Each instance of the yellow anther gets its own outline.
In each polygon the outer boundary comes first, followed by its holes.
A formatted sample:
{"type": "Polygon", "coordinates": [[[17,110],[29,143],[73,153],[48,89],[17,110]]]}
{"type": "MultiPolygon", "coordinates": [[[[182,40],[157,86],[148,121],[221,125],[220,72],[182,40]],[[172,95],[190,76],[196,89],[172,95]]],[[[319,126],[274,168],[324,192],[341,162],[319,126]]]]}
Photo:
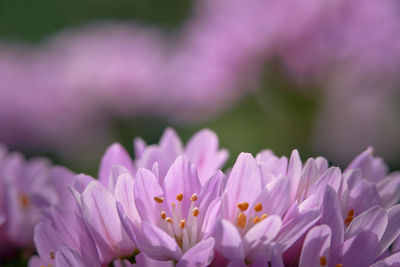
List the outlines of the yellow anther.
{"type": "Polygon", "coordinates": [[[185,219],[181,219],[183,220],[180,220],[180,228],[184,229],[182,228],[184,228],[186,223],[185,219]]]}
{"type": "Polygon", "coordinates": [[[22,208],[27,208],[29,207],[31,202],[30,201],[29,197],[25,194],[20,194],[19,197],[19,203],[22,208]]]}
{"type": "Polygon", "coordinates": [[[352,221],[354,218],[354,213],[355,215],[354,209],[352,209],[348,211],[348,215],[345,219],[344,224],[347,226],[349,226],[352,221]]]}
{"type": "Polygon", "coordinates": [[[196,193],[195,193],[191,196],[190,200],[194,202],[198,200],[198,197],[196,193]]]}
{"type": "Polygon", "coordinates": [[[246,221],[247,219],[245,214],[243,213],[239,213],[238,217],[237,218],[237,226],[242,229],[244,229],[245,225],[246,225],[246,221]]]}
{"type": "Polygon", "coordinates": [[[255,211],[258,212],[262,211],[263,208],[261,203],[257,203],[254,208],[255,211]]]}
{"type": "Polygon", "coordinates": [[[253,220],[253,224],[256,224],[260,222],[261,220],[257,215],[253,220]]]}
{"type": "Polygon", "coordinates": [[[53,261],[55,258],[55,253],[51,251],[49,253],[50,255],[50,257],[53,261]]]}
{"type": "Polygon", "coordinates": [[[176,198],[180,203],[183,199],[183,194],[181,193],[182,194],[178,194],[176,197],[176,198]]]}
{"type": "Polygon", "coordinates": [[[163,210],[161,213],[161,217],[164,221],[166,218],[166,214],[163,210]]]}
{"type": "Polygon", "coordinates": [[[322,266],[326,266],[327,262],[326,258],[323,256],[321,257],[320,258],[320,265],[322,266]]]}
{"type": "Polygon", "coordinates": [[[249,206],[249,203],[247,202],[243,202],[241,203],[240,203],[237,205],[240,211],[242,212],[247,210],[249,206]]]}
{"type": "Polygon", "coordinates": [[[167,222],[171,224],[173,223],[171,222],[173,222],[171,217],[168,217],[164,220],[167,222]]]}
{"type": "Polygon", "coordinates": [[[164,199],[163,197],[159,197],[155,196],[154,199],[157,203],[163,203],[164,199]]]}
{"type": "Polygon", "coordinates": [[[199,214],[199,208],[196,207],[194,208],[192,213],[194,217],[197,217],[199,214]]]}
{"type": "Polygon", "coordinates": [[[353,217],[355,213],[354,210],[355,209],[352,209],[348,211],[348,217],[353,217]]]}
{"type": "Polygon", "coordinates": [[[335,267],[343,267],[343,264],[336,264],[335,267]]]}
{"type": "Polygon", "coordinates": [[[176,206],[176,204],[175,203],[171,203],[172,208],[174,209],[176,206]]]}
{"type": "Polygon", "coordinates": [[[263,214],[262,215],[260,219],[263,220],[267,218],[268,216],[269,215],[265,213],[263,214]]]}
{"type": "Polygon", "coordinates": [[[40,265],[40,267],[45,267],[45,265],[40,265]]]}

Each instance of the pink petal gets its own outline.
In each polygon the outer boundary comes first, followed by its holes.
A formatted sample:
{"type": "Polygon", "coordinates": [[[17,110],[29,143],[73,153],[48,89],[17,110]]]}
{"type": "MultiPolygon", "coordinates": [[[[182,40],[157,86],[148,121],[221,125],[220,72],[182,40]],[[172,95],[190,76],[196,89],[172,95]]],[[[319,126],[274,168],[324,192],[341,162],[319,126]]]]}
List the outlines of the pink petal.
{"type": "Polygon", "coordinates": [[[57,252],[55,256],[55,260],[56,264],[54,264],[58,267],[84,267],[86,266],[83,261],[79,254],[75,251],[69,248],[64,246],[65,247],[61,247],[60,251],[57,252]]]}
{"type": "Polygon", "coordinates": [[[361,231],[360,233],[345,241],[341,247],[337,250],[333,256],[333,264],[343,264],[343,266],[368,266],[373,263],[375,259],[378,246],[378,240],[376,234],[369,231],[361,231]]]}
{"type": "Polygon", "coordinates": [[[167,156],[169,160],[169,162],[174,162],[177,157],[183,153],[183,146],[181,141],[179,137],[175,131],[171,128],[167,128],[164,132],[161,138],[159,143],[161,148],[167,156]]]}
{"type": "Polygon", "coordinates": [[[306,163],[300,177],[299,183],[297,188],[296,199],[300,199],[301,195],[305,193],[306,194],[308,189],[319,177],[318,168],[317,164],[314,159],[310,158],[306,163]]]}
{"type": "Polygon", "coordinates": [[[165,195],[169,204],[177,202],[176,197],[179,194],[183,194],[182,207],[182,214],[188,214],[190,205],[191,203],[190,198],[194,193],[199,194],[201,189],[201,185],[197,175],[197,171],[195,165],[188,160],[185,156],[179,156],[171,166],[168,171],[165,178],[164,183],[164,189],[165,195]]]}
{"type": "Polygon", "coordinates": [[[135,257],[136,263],[137,264],[133,266],[142,267],[174,267],[174,263],[171,261],[159,261],[149,258],[147,255],[143,253],[138,253],[140,254],[135,257]]]}
{"type": "Polygon", "coordinates": [[[133,243],[128,239],[127,235],[122,226],[119,218],[114,198],[99,182],[91,182],[82,194],[82,210],[84,219],[88,226],[98,246],[107,254],[111,251],[113,255],[105,255],[102,261],[105,262],[112,259],[107,258],[110,256],[122,256],[131,254],[134,249],[133,243]]]}
{"type": "Polygon", "coordinates": [[[146,222],[143,222],[142,227],[143,232],[143,236],[147,239],[148,244],[151,244],[152,248],[151,250],[144,251],[147,255],[154,259],[159,260],[175,260],[179,261],[182,256],[182,252],[177,243],[172,237],[158,227],[146,222]]]}
{"type": "Polygon", "coordinates": [[[276,238],[276,242],[282,244],[283,248],[283,251],[290,247],[293,243],[297,241],[307,230],[319,220],[320,216],[319,210],[311,210],[300,213],[295,216],[290,220],[283,225],[280,232],[276,238]]]}
{"type": "Polygon", "coordinates": [[[330,186],[337,192],[339,192],[340,187],[343,179],[342,180],[342,175],[340,169],[336,167],[331,167],[310,187],[308,192],[308,196],[315,194],[317,198],[317,199],[322,200],[323,195],[325,191],[326,186],[330,186]]]}
{"type": "Polygon", "coordinates": [[[109,147],[108,147],[102,158],[99,172],[98,177],[100,181],[103,185],[107,187],[109,183],[109,179],[110,179],[112,167],[116,165],[120,165],[132,172],[133,170],[133,163],[131,158],[128,152],[118,143],[115,143],[109,147]]]}
{"type": "Polygon", "coordinates": [[[237,211],[237,204],[243,202],[248,202],[251,207],[254,201],[262,190],[262,180],[258,168],[256,160],[252,156],[251,154],[245,153],[241,153],[233,167],[232,171],[227,181],[226,187],[228,208],[227,213],[230,221],[234,221],[235,216],[237,211]]]}
{"type": "Polygon", "coordinates": [[[383,259],[383,260],[376,263],[370,266],[371,267],[396,267],[400,265],[400,252],[398,252],[396,253],[391,255],[383,259]]]}
{"type": "Polygon", "coordinates": [[[215,242],[213,238],[209,238],[207,239],[202,241],[198,243],[187,251],[185,253],[176,266],[178,267],[191,266],[208,266],[211,262],[213,258],[214,254],[214,248],[215,242]]]}
{"type": "Polygon", "coordinates": [[[380,238],[379,250],[377,256],[381,255],[400,235],[400,205],[397,205],[392,207],[387,210],[388,216],[388,223],[384,233],[381,239],[380,238]]]}
{"type": "Polygon", "coordinates": [[[126,173],[120,175],[117,181],[115,188],[115,200],[119,202],[123,207],[128,217],[132,222],[137,223],[141,220],[140,219],[135,203],[134,194],[134,182],[133,178],[130,174],[126,173]]]}
{"type": "Polygon", "coordinates": [[[280,230],[282,225],[281,220],[279,216],[274,215],[268,217],[255,225],[248,230],[244,237],[242,242],[243,244],[244,251],[246,255],[246,259],[252,260],[256,254],[261,251],[256,247],[261,247],[266,245],[268,246],[270,242],[274,239],[280,230]]]}
{"type": "Polygon", "coordinates": [[[221,194],[222,188],[223,190],[222,185],[225,178],[225,176],[221,171],[217,171],[204,185],[199,195],[198,194],[199,202],[198,206],[200,211],[201,211],[198,217],[198,220],[201,225],[203,221],[206,213],[206,212],[209,207],[211,202],[218,198],[221,194]]]}
{"type": "Polygon", "coordinates": [[[242,239],[235,225],[228,221],[223,219],[222,219],[217,222],[214,234],[215,242],[215,249],[221,253],[225,257],[231,260],[238,259],[243,261],[245,257],[244,248],[243,249],[242,239]]]}
{"type": "Polygon", "coordinates": [[[381,199],[381,205],[386,208],[391,206],[399,202],[400,198],[400,172],[394,172],[396,173],[392,173],[377,183],[377,187],[379,195],[381,199]]]}
{"type": "Polygon", "coordinates": [[[345,235],[345,240],[355,235],[364,230],[368,230],[377,235],[379,241],[382,237],[388,224],[388,216],[385,211],[385,210],[378,206],[375,206],[364,212],[355,218],[354,219],[346,230],[345,235]]]}
{"type": "Polygon", "coordinates": [[[38,254],[40,255],[41,260],[47,263],[54,263],[54,258],[53,260],[50,254],[55,255],[56,252],[63,243],[63,242],[54,230],[49,224],[43,222],[38,224],[35,228],[34,235],[34,240],[38,254]]]}
{"type": "Polygon", "coordinates": [[[160,212],[161,214],[160,206],[161,204],[156,202],[153,197],[160,197],[164,194],[162,190],[155,175],[150,171],[142,168],[137,171],[134,187],[134,191],[135,203],[136,207],[141,219],[155,224],[160,220],[160,212]]]}
{"type": "Polygon", "coordinates": [[[188,142],[186,146],[186,154],[190,160],[190,161],[194,163],[198,169],[200,182],[203,184],[219,169],[220,169],[227,159],[229,153],[225,150],[219,151],[219,144],[217,135],[212,131],[208,129],[203,129],[195,134],[188,142]]]}
{"type": "MultiPolygon", "coordinates": [[[[277,215],[282,216],[287,211],[290,199],[290,187],[289,180],[285,177],[280,177],[274,179],[266,185],[266,186],[253,203],[261,203],[263,207],[263,213],[266,213],[270,215],[277,215]]],[[[255,216],[255,212],[253,208],[249,212],[249,216],[255,216]]]]}
{"type": "Polygon", "coordinates": [[[332,187],[327,186],[324,195],[321,206],[321,216],[320,223],[325,224],[329,226],[332,232],[332,237],[331,246],[333,250],[337,248],[343,242],[344,238],[344,220],[339,200],[336,193],[332,187]]]}
{"type": "Polygon", "coordinates": [[[349,194],[348,205],[348,209],[354,209],[355,214],[359,214],[365,211],[374,206],[380,205],[381,203],[380,197],[376,188],[376,185],[363,179],[362,179],[350,190],[349,194]]]}
{"type": "Polygon", "coordinates": [[[292,202],[295,200],[298,187],[302,170],[302,164],[299,153],[297,150],[293,150],[293,151],[290,158],[289,163],[287,175],[290,182],[291,189],[290,190],[290,201],[292,202]]]}
{"type": "Polygon", "coordinates": [[[319,266],[320,262],[320,259],[322,256],[326,258],[327,262],[329,262],[329,258],[331,241],[331,231],[328,225],[321,225],[320,226],[316,226],[311,229],[308,233],[304,241],[302,250],[300,258],[299,267],[319,266]]]}

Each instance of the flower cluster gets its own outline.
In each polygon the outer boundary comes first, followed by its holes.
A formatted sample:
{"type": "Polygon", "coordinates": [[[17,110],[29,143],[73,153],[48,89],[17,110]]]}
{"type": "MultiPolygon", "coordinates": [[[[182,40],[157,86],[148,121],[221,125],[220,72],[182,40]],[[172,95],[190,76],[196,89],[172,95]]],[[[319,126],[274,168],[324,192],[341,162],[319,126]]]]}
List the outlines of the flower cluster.
{"type": "Polygon", "coordinates": [[[41,218],[34,231],[34,239],[38,255],[32,257],[29,263],[30,267],[55,266],[104,266],[108,264],[119,266],[297,266],[303,267],[324,266],[340,267],[353,266],[393,266],[400,263],[400,204],[400,173],[390,173],[381,158],[374,157],[372,148],[367,149],[353,160],[344,171],[336,167],[329,167],[328,161],[321,157],[309,159],[303,164],[296,149],[289,158],[278,157],[269,150],[262,151],[254,157],[247,153],[241,153],[232,168],[227,171],[220,171],[228,156],[227,151],[220,149],[216,135],[211,130],[203,130],[195,134],[185,146],[172,129],[167,128],[158,145],[147,145],[142,139],[136,139],[134,143],[136,157],[133,161],[127,151],[118,144],[112,145],[106,152],[101,162],[98,179],[82,174],[73,177],[69,184],[70,198],[61,203],[42,208],[41,218]]]}

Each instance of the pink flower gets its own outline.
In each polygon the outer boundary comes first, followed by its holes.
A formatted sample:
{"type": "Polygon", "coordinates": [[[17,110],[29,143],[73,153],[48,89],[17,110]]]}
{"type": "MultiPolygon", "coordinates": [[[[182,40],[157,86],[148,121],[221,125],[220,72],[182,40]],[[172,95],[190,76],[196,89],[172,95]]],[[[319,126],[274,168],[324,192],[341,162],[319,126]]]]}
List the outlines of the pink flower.
{"type": "Polygon", "coordinates": [[[69,171],[61,167],[52,167],[47,160],[38,158],[27,160],[20,154],[16,152],[8,152],[4,146],[0,146],[0,241],[0,255],[3,257],[16,248],[24,248],[30,250],[33,246],[33,231],[35,226],[39,221],[40,211],[45,208],[61,203],[66,206],[73,205],[73,200],[69,193],[65,190],[68,185],[72,184],[73,178],[73,174],[69,171]]]}
{"type": "Polygon", "coordinates": [[[195,165],[184,156],[179,156],[167,171],[163,185],[159,184],[159,178],[151,171],[144,169],[139,169],[136,175],[134,186],[127,189],[132,192],[133,188],[134,203],[129,205],[135,205],[141,221],[136,223],[129,215],[130,209],[123,201],[119,207],[120,216],[126,230],[131,238],[146,255],[156,260],[163,261],[173,260],[178,261],[178,266],[195,265],[208,265],[213,257],[214,239],[209,236],[210,229],[213,225],[219,207],[215,201],[220,194],[224,176],[220,171],[213,176],[202,186],[198,177],[195,165]]]}

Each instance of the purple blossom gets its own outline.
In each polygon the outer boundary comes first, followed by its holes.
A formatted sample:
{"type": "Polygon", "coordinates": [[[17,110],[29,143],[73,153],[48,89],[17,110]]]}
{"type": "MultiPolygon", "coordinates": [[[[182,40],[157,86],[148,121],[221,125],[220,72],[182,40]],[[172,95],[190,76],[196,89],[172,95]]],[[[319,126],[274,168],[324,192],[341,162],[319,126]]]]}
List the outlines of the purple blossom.
{"type": "Polygon", "coordinates": [[[29,262],[29,266],[33,267],[38,266],[96,266],[100,266],[100,260],[97,249],[87,227],[79,214],[61,205],[56,208],[52,208],[48,209],[43,212],[41,222],[35,228],[34,240],[39,256],[32,257],[29,262]]]}
{"type": "Polygon", "coordinates": [[[213,176],[202,186],[198,177],[195,165],[183,156],[179,156],[168,170],[162,186],[160,184],[159,179],[151,170],[139,169],[136,175],[134,186],[127,189],[133,193],[136,202],[130,204],[135,205],[141,221],[136,222],[129,218],[129,208],[126,203],[120,203],[119,210],[121,219],[127,232],[131,238],[145,254],[156,260],[163,261],[173,260],[178,261],[178,266],[195,265],[208,265],[213,257],[214,239],[208,236],[217,214],[218,207],[215,200],[220,194],[224,176],[220,171],[213,176]]]}
{"type": "Polygon", "coordinates": [[[61,203],[65,206],[72,205],[73,201],[72,197],[64,188],[73,182],[73,174],[64,168],[60,167],[52,167],[47,160],[38,158],[27,160],[19,153],[15,152],[8,152],[4,146],[0,146],[0,241],[0,254],[2,258],[17,248],[25,248],[30,251],[33,246],[33,232],[35,225],[39,222],[39,218],[41,209],[61,203]]]}
{"type": "MultiPolygon", "coordinates": [[[[282,175],[275,178],[263,185],[266,180],[261,174],[260,167],[255,159],[249,154],[241,153],[238,158],[227,181],[224,193],[221,200],[221,218],[214,230],[217,251],[228,261],[235,262],[244,261],[256,264],[257,261],[262,259],[277,266],[283,266],[281,254],[301,237],[319,218],[319,208],[306,208],[307,199],[303,203],[290,206],[290,184],[288,179],[282,175]]],[[[292,165],[288,172],[292,173],[292,165]]]]}
{"type": "Polygon", "coordinates": [[[203,130],[194,135],[185,147],[172,129],[167,129],[158,145],[147,146],[140,138],[135,141],[135,157],[134,161],[121,145],[113,144],[105,153],[100,164],[98,180],[83,174],[77,175],[69,185],[71,194],[67,203],[41,209],[40,221],[35,230],[34,240],[39,255],[30,259],[30,266],[42,265],[67,266],[100,266],[112,263],[116,266],[132,266],[132,258],[138,266],[270,266],[389,266],[400,263],[398,252],[400,236],[399,173],[390,173],[382,159],[373,156],[373,149],[369,148],[356,157],[343,172],[338,167],[329,167],[328,161],[321,157],[309,159],[303,164],[297,150],[293,151],[290,158],[278,157],[268,150],[262,151],[254,157],[247,153],[241,153],[227,176],[219,169],[225,160],[226,152],[219,149],[215,134],[208,130],[203,130]]]}
{"type": "MultiPolygon", "coordinates": [[[[334,190],[328,186],[326,190],[322,207],[321,225],[313,227],[308,233],[304,241],[299,266],[336,266],[390,266],[391,263],[400,261],[400,254],[396,253],[392,255],[389,251],[389,247],[400,234],[399,228],[400,206],[397,205],[393,206],[386,211],[382,207],[376,206],[369,209],[352,219],[348,224],[342,213],[338,198],[334,190]]],[[[348,214],[349,217],[355,214],[348,214]]]]}
{"type": "Polygon", "coordinates": [[[208,129],[204,129],[197,132],[187,143],[184,148],[182,142],[173,129],[169,128],[165,130],[165,131],[158,145],[145,146],[147,145],[142,139],[138,138],[135,139],[135,156],[136,154],[135,164],[136,168],[142,168],[152,169],[154,164],[157,163],[161,184],[168,169],[178,156],[184,154],[196,166],[200,181],[202,185],[218,170],[224,165],[229,155],[228,151],[225,149],[220,149],[218,138],[215,133],[208,129]]]}
{"type": "MultiPolygon", "coordinates": [[[[209,130],[202,130],[195,134],[184,149],[181,141],[172,129],[167,129],[160,141],[159,145],[146,146],[143,140],[135,139],[135,151],[137,158],[133,161],[127,151],[120,144],[114,144],[109,147],[102,158],[99,170],[98,180],[82,174],[75,177],[75,182],[71,189],[78,204],[71,212],[83,220],[95,243],[102,263],[110,263],[112,259],[131,255],[135,250],[137,242],[135,238],[128,239],[129,228],[124,227],[119,218],[116,203],[127,212],[123,214],[129,222],[138,225],[142,223],[143,204],[136,204],[136,200],[143,201],[136,195],[150,194],[148,186],[137,190],[143,185],[138,181],[148,182],[154,182],[153,177],[159,185],[168,183],[169,190],[175,188],[178,181],[170,179],[184,179],[177,173],[177,178],[171,173],[169,175],[162,172],[163,168],[172,172],[178,172],[181,161],[188,166],[189,162],[185,157],[191,158],[198,164],[204,186],[204,192],[200,194],[201,184],[196,172],[193,181],[197,181],[198,188],[193,188],[205,202],[201,202],[206,212],[209,203],[215,198],[205,193],[209,191],[212,186],[216,186],[222,182],[221,174],[212,176],[224,163],[228,155],[226,151],[218,149],[218,140],[215,134],[209,130]],[[154,171],[154,175],[150,170],[141,167],[147,167],[154,171]],[[151,175],[147,180],[142,177],[151,175]]],[[[59,251],[60,245],[52,245],[51,249],[55,253],[59,251]]],[[[80,248],[70,247],[72,249],[85,259],[81,252],[80,248]]],[[[205,213],[199,216],[199,225],[204,219],[205,213]]],[[[188,206],[184,208],[187,214],[188,206]]],[[[194,176],[193,169],[190,175],[194,176]]],[[[190,163],[192,170],[194,165],[190,163]]]]}

